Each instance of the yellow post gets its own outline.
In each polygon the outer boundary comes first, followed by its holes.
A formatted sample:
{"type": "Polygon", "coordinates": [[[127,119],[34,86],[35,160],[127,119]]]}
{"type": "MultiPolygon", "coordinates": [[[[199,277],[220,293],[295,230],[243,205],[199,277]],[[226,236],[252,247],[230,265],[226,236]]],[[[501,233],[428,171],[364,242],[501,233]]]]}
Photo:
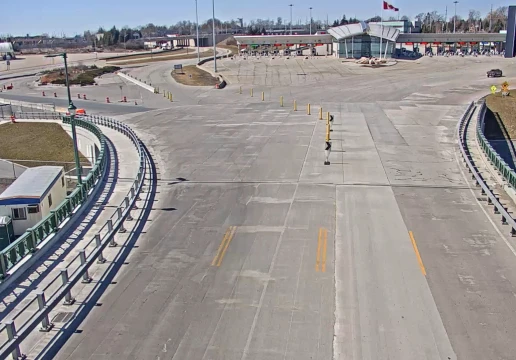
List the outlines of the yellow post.
{"type": "Polygon", "coordinates": [[[295,99],[294,102],[294,111],[297,111],[297,103],[295,99]]]}
{"type": "Polygon", "coordinates": [[[261,95],[261,100],[264,101],[265,100],[265,96],[263,91],[261,95]]]}
{"type": "Polygon", "coordinates": [[[171,92],[170,95],[170,101],[173,102],[173,97],[171,92]]]}
{"type": "Polygon", "coordinates": [[[319,120],[323,120],[323,111],[322,106],[319,110],[319,120]]]}
{"type": "Polygon", "coordinates": [[[311,115],[310,103],[309,105],[308,103],[307,108],[307,115],[311,115]]]}
{"type": "Polygon", "coordinates": [[[239,94],[242,94],[242,86],[240,86],[239,89],[239,94]]]}
{"type": "Polygon", "coordinates": [[[327,112],[327,125],[329,125],[330,121],[330,112],[327,112]]]}
{"type": "Polygon", "coordinates": [[[284,105],[283,100],[283,96],[280,96],[280,106],[283,107],[284,105]]]}
{"type": "Polygon", "coordinates": [[[326,127],[326,142],[329,142],[330,140],[330,124],[331,123],[327,122],[326,127]]]}
{"type": "Polygon", "coordinates": [[[164,90],[163,93],[163,97],[166,97],[166,90],[164,90]]]}
{"type": "Polygon", "coordinates": [[[250,92],[251,97],[253,97],[253,90],[251,87],[250,92]]]}

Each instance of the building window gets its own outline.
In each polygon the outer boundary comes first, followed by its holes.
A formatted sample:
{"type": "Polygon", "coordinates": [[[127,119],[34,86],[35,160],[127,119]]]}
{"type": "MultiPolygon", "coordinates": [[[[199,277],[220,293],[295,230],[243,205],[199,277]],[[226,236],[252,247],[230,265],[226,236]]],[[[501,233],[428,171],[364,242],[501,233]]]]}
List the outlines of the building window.
{"type": "Polygon", "coordinates": [[[65,181],[64,177],[61,178],[62,182],[62,187],[66,186],[65,185],[65,181]]]}
{"type": "Polygon", "coordinates": [[[52,200],[51,193],[48,197],[48,202],[50,208],[52,205],[52,200]]]}
{"type": "Polygon", "coordinates": [[[13,220],[25,220],[27,219],[26,212],[25,208],[13,208],[12,210],[13,220]]]}
{"type": "Polygon", "coordinates": [[[28,213],[31,214],[35,213],[39,213],[39,205],[30,205],[26,208],[28,208],[28,213]]]}

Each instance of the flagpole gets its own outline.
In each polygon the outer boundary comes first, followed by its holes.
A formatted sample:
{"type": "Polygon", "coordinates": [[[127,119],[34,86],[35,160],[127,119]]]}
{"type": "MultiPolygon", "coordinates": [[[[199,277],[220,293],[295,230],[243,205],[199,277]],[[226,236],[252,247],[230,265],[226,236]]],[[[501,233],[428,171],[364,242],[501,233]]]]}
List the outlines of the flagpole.
{"type": "Polygon", "coordinates": [[[382,49],[383,35],[383,23],[384,5],[382,0],[382,4],[381,21],[381,29],[380,44],[379,59],[381,60],[382,49]]]}

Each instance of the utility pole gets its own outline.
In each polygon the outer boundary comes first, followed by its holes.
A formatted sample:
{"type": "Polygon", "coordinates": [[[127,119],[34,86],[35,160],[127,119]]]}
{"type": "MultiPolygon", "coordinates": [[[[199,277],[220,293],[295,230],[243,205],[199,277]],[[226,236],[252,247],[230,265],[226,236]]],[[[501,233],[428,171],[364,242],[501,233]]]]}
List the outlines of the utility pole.
{"type": "Polygon", "coordinates": [[[493,6],[491,3],[491,8],[489,20],[489,33],[491,33],[492,29],[492,16],[493,10],[493,6]]]}
{"type": "Polygon", "coordinates": [[[217,55],[216,50],[216,43],[215,24],[215,0],[212,0],[212,4],[213,16],[212,20],[213,24],[213,49],[214,55],[213,53],[214,59],[214,71],[216,74],[217,70],[216,55],[217,55]]]}
{"type": "Polygon", "coordinates": [[[456,23],[457,9],[457,5],[458,1],[456,1],[458,0],[454,1],[455,7],[454,25],[453,33],[456,33],[456,23]]]}
{"type": "Polygon", "coordinates": [[[309,8],[310,12],[310,35],[312,35],[312,7],[309,8]]]}
{"type": "Polygon", "coordinates": [[[197,54],[198,64],[200,61],[200,52],[199,45],[200,47],[199,40],[199,32],[198,13],[198,5],[197,0],[195,0],[196,10],[196,30],[197,54]]]}
{"type": "Polygon", "coordinates": [[[289,4],[290,10],[290,35],[292,35],[292,10],[293,4],[289,4]]]}
{"type": "Polygon", "coordinates": [[[447,22],[447,7],[446,5],[445,14],[445,22],[443,28],[443,30],[441,31],[445,32],[445,30],[448,31],[447,22]]]}

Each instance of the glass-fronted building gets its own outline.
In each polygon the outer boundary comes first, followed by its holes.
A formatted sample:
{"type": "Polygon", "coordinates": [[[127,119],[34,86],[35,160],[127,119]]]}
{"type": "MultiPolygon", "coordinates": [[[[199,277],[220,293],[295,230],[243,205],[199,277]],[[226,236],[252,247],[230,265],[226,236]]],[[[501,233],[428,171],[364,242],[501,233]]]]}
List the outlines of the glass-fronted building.
{"type": "Polygon", "coordinates": [[[338,27],[331,28],[327,31],[333,36],[334,41],[333,46],[336,56],[340,58],[354,58],[358,59],[362,57],[379,57],[383,58],[392,57],[395,50],[396,40],[400,33],[397,28],[371,23],[360,22],[356,24],[343,25],[338,27]]]}

